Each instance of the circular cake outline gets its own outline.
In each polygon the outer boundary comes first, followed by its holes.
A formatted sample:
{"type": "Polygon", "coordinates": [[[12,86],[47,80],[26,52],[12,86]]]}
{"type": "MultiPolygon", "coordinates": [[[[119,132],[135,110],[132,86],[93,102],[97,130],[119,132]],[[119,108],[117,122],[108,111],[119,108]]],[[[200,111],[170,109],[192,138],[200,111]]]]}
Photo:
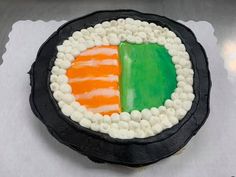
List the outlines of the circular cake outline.
{"type": "MultiPolygon", "coordinates": [[[[90,112],[85,111],[85,113],[81,113],[79,110],[71,110],[66,109],[68,115],[66,115],[67,114],[63,112],[64,105],[69,108],[72,109],[73,106],[69,105],[66,102],[63,98],[63,96],[61,99],[57,96],[53,94],[59,93],[65,95],[67,95],[67,97],[75,99],[74,95],[70,92],[67,92],[61,91],[59,87],[63,85],[67,85],[67,87],[70,87],[68,81],[62,82],[62,83],[55,80],[55,78],[59,78],[61,76],[67,77],[66,73],[63,72],[58,74],[58,72],[56,72],[53,69],[61,69],[66,72],[66,68],[64,68],[63,61],[66,61],[66,67],[69,67],[68,62],[71,63],[72,63],[78,54],[77,49],[76,48],[74,49],[76,54],[72,54],[71,56],[71,52],[66,51],[66,50],[69,46],[71,50],[73,47],[78,47],[78,45],[84,45],[83,42],[78,41],[78,39],[74,39],[74,35],[75,33],[79,35],[80,33],[80,37],[77,38],[81,38],[84,40],[83,38],[89,39],[88,36],[87,36],[80,32],[89,32],[86,30],[90,29],[95,30],[101,28],[99,29],[107,30],[111,30],[111,28],[117,28],[121,27],[126,28],[122,25],[131,25],[132,21],[134,24],[134,20],[130,18],[128,19],[121,19],[109,21],[105,21],[108,23],[109,23],[109,27],[103,28],[102,27],[103,24],[104,23],[95,25],[95,27],[91,27],[82,29],[83,30],[73,32],[73,35],[69,37],[69,40],[64,40],[62,45],[58,46],[57,45],[58,51],[57,56],[54,63],[54,66],[52,67],[52,72],[50,76],[50,87],[54,97],[57,101],[57,103],[59,106],[62,112],[66,116],[70,117],[72,120],[78,123],[82,126],[86,128],[92,129],[93,131],[95,131],[108,134],[113,138],[124,139],[141,138],[145,138],[153,136],[160,133],[161,132],[168,128],[170,128],[179,122],[187,113],[191,107],[192,105],[192,101],[194,97],[193,98],[172,98],[166,99],[170,102],[169,103],[174,104],[174,106],[172,106],[169,104],[169,106],[165,104],[158,108],[157,107],[153,107],[158,111],[162,108],[161,107],[164,109],[165,114],[162,113],[166,118],[167,119],[166,121],[167,125],[161,125],[164,123],[158,122],[152,122],[150,119],[151,117],[147,119],[141,115],[139,116],[141,116],[140,120],[133,120],[132,117],[132,112],[136,112],[135,111],[140,114],[141,114],[142,111],[146,109],[150,114],[151,110],[151,109],[146,108],[141,111],[134,110],[129,113],[125,113],[129,116],[129,120],[131,114],[131,118],[132,119],[127,122],[128,124],[131,120],[132,121],[139,125],[140,126],[139,131],[144,131],[143,133],[148,130],[145,130],[145,127],[142,127],[142,119],[145,124],[146,122],[151,129],[153,125],[154,130],[156,125],[157,126],[162,129],[154,133],[152,129],[150,130],[148,135],[146,134],[143,135],[143,137],[139,137],[141,136],[137,134],[139,132],[134,132],[138,130],[136,129],[132,129],[132,128],[123,133],[127,133],[125,136],[121,137],[123,135],[118,134],[114,134],[117,130],[118,132],[116,133],[120,133],[116,128],[110,127],[108,131],[106,132],[101,131],[103,130],[94,130],[90,127],[90,125],[82,125],[82,122],[79,122],[77,119],[73,118],[73,113],[77,113],[78,112],[82,116],[82,115],[86,117],[80,117],[80,121],[87,121],[89,124],[91,120],[91,123],[95,124],[98,128],[106,125],[108,126],[112,125],[111,122],[112,122],[111,119],[113,115],[112,114],[110,118],[109,116],[110,121],[109,119],[110,122],[106,122],[105,119],[106,114],[102,116],[103,121],[100,120],[98,123],[96,119],[94,121],[93,118],[95,114],[96,113],[90,113],[92,114],[90,119],[85,116],[90,112]],[[178,116],[176,111],[183,109],[182,110],[183,112],[184,110],[184,114],[178,116]],[[175,112],[170,114],[172,115],[165,116],[168,109],[175,112]],[[134,133],[133,136],[129,137],[129,131],[131,131],[134,133]],[[66,55],[70,54],[70,59],[67,59],[66,55]],[[174,101],[178,101],[183,104],[178,104],[174,101]],[[76,40],[75,46],[71,44],[76,40]],[[188,103],[187,108],[185,106],[184,108],[184,104],[188,103]],[[111,25],[112,22],[116,23],[115,25],[111,25]],[[58,86],[53,89],[51,86],[58,86]],[[169,119],[170,116],[172,119],[172,123],[169,119]],[[97,25],[100,25],[101,27],[96,28],[97,25]],[[173,119],[174,117],[175,121],[173,123],[173,119]],[[69,110],[70,111],[70,115],[69,116],[69,111],[68,113],[69,110]],[[61,50],[59,50],[59,46],[60,47],[61,50]],[[72,56],[74,59],[71,59],[72,56]],[[63,103],[61,106],[60,103],[63,103]],[[61,55],[58,56],[58,53],[59,54],[61,55]],[[67,42],[66,43],[66,44],[63,43],[67,42]],[[51,77],[54,76],[54,78],[51,77]],[[178,107],[175,106],[178,105],[178,107]],[[60,63],[59,61],[60,59],[60,63]]],[[[185,86],[189,86],[193,90],[192,82],[193,80],[193,74],[190,72],[193,72],[193,69],[191,67],[191,62],[189,58],[189,54],[187,53],[183,44],[182,44],[180,39],[171,31],[169,29],[158,26],[152,26],[155,24],[148,23],[144,21],[140,21],[139,23],[145,23],[144,29],[141,25],[142,29],[141,32],[146,34],[148,37],[148,33],[144,30],[147,26],[152,32],[165,33],[161,35],[169,36],[167,38],[171,39],[173,43],[166,43],[162,41],[162,44],[159,44],[165,47],[168,51],[169,55],[172,56],[172,61],[176,68],[178,64],[180,68],[179,68],[182,72],[182,80],[176,82],[179,84],[181,81],[183,85],[181,86],[178,85],[173,93],[171,94],[174,95],[176,97],[176,95],[180,94],[184,94],[185,97],[190,94],[192,96],[196,96],[191,92],[193,91],[186,91],[184,87],[185,86]],[[190,83],[183,77],[186,77],[186,73],[187,71],[190,75],[186,78],[188,79],[191,79],[190,83]],[[180,60],[184,60],[185,64],[181,64],[180,60]],[[174,60],[174,56],[175,58],[177,54],[177,58],[176,57],[175,59],[176,61],[174,61],[174,60]],[[174,42],[173,40],[177,40],[177,43],[176,41],[174,42]],[[182,55],[178,54],[181,53],[182,55]],[[177,59],[179,59],[179,61],[178,60],[176,60],[177,59]],[[179,89],[178,91],[176,90],[179,89]],[[179,91],[181,90],[182,92],[179,91]],[[184,53],[184,57],[183,55],[184,53]]],[[[157,37],[153,36],[152,38],[145,39],[144,43],[157,43],[158,45],[157,37]]],[[[119,39],[118,40],[119,36],[115,42],[113,38],[113,40],[115,43],[110,45],[114,45],[121,42],[121,39],[119,39]]],[[[84,46],[82,50],[84,50],[83,51],[79,50],[79,53],[85,51],[87,51],[85,50],[91,47],[91,46],[87,47],[88,46],[84,46]]],[[[110,32],[109,34],[102,35],[102,37],[105,37],[105,39],[111,40],[109,37],[110,32]]],[[[125,120],[117,120],[115,123],[118,127],[120,122],[121,123],[125,120]]],[[[123,41],[129,40],[127,35],[123,36],[123,41]]],[[[131,40],[131,43],[139,43],[135,40],[135,36],[132,42],[131,40]]],[[[181,73],[178,73],[177,71],[177,81],[178,79],[178,77],[181,76],[181,73]]],[[[125,112],[120,112],[122,113],[115,113],[119,116],[123,114],[125,112]]],[[[100,46],[104,45],[107,45],[102,41],[101,42],[100,46]]],[[[96,30],[94,33],[94,31],[89,35],[95,34],[97,35],[96,30]]],[[[157,116],[157,117],[161,116],[161,113],[158,115],[154,114],[153,116],[157,116]]],[[[129,28],[124,30],[128,31],[131,33],[132,33],[129,28]]],[[[117,36],[116,32],[112,32],[112,34],[116,34],[117,36]]],[[[78,101],[74,101],[74,104],[75,103],[79,102],[78,101]]],[[[70,104],[74,100],[68,99],[71,100],[70,104]]],[[[96,46],[96,44],[95,44],[91,45],[94,46],[96,46]]],[[[76,105],[78,107],[82,107],[77,105],[76,105]]],[[[160,37],[159,35],[158,33],[158,37],[160,37]]],[[[110,43],[108,41],[106,42],[110,43]]],[[[178,69],[175,70],[178,71],[178,69]]],[[[140,29],[139,32],[140,33],[140,29]]]]}
{"type": "MultiPolygon", "coordinates": [[[[205,121],[209,113],[209,96],[211,84],[210,75],[208,68],[207,58],[204,50],[200,44],[196,40],[195,36],[187,27],[167,18],[161,16],[150,14],[144,14],[136,11],[128,10],[119,10],[115,11],[103,11],[95,12],[86,16],[70,21],[61,27],[43,44],[38,53],[37,58],[30,71],[31,79],[32,92],[30,97],[30,101],[32,109],[37,116],[48,128],[51,134],[64,144],[94,159],[99,159],[103,161],[131,166],[137,166],[149,164],[157,161],[174,153],[183,147],[189,140],[195,134],[205,121]],[[155,21],[162,26],[167,26],[179,36],[185,45],[189,41],[188,47],[186,49],[190,55],[189,49],[193,56],[198,55],[198,58],[201,58],[201,66],[197,65],[202,69],[200,74],[194,70],[195,74],[194,79],[194,88],[198,85],[202,93],[195,93],[195,98],[193,102],[194,105],[188,113],[186,117],[191,115],[192,119],[183,118],[181,123],[180,123],[168,130],[168,129],[157,135],[156,136],[142,139],[120,140],[116,140],[108,137],[108,138],[101,135],[95,135],[95,133],[88,132],[82,127],[79,129],[72,126],[70,121],[66,120],[56,113],[56,117],[59,118],[58,121],[44,119],[41,113],[42,106],[45,110],[45,106],[41,101],[40,105],[35,97],[35,89],[35,85],[40,86],[35,83],[35,73],[37,69],[36,65],[40,57],[42,60],[42,51],[53,38],[59,34],[61,29],[66,28],[66,30],[72,30],[66,27],[71,23],[75,22],[84,18],[91,18],[99,14],[106,18],[102,20],[111,20],[110,16],[114,15],[118,18],[135,17],[143,19],[151,22],[155,21]],[[158,147],[158,143],[163,143],[174,138],[178,133],[187,136],[186,138],[182,136],[175,139],[178,145],[178,146],[173,149],[169,149],[165,152],[161,153],[157,147],[153,155],[156,156],[152,158],[148,157],[144,158],[145,154],[141,152],[143,159],[140,159],[135,153],[135,151],[130,151],[126,149],[126,151],[132,153],[134,158],[129,158],[117,159],[117,156],[107,157],[106,154],[112,155],[108,153],[101,155],[99,149],[96,154],[91,146],[84,148],[78,147],[69,141],[65,131],[68,127],[70,129],[69,133],[78,132],[81,136],[89,138],[89,141],[94,140],[94,144],[98,140],[105,144],[108,142],[113,146],[125,145],[134,146],[154,146],[158,147]],[[199,77],[205,81],[200,88],[199,84],[199,77]],[[62,124],[66,126],[60,130],[54,130],[59,128],[58,126],[62,124]],[[180,33],[185,33],[185,37],[184,39],[180,37],[180,33]],[[200,113],[195,108],[200,105],[201,102],[200,113]],[[199,114],[194,117],[192,115],[197,112],[199,114]],[[183,128],[186,132],[183,133],[183,128]],[[182,31],[178,32],[178,30],[182,31]]],[[[39,99],[48,100],[47,96],[39,99]]],[[[82,143],[86,144],[86,140],[82,143]]],[[[90,27],[91,23],[88,22],[90,27]]],[[[50,100],[48,101],[52,102],[54,101],[50,100]]],[[[45,55],[46,50],[43,55],[45,55]]]]}

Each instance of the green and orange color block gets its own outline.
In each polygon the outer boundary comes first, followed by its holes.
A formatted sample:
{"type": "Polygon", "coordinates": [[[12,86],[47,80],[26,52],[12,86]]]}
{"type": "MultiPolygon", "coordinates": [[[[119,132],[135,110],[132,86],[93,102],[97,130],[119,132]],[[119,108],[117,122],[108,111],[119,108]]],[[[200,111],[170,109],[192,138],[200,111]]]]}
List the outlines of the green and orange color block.
{"type": "Polygon", "coordinates": [[[117,46],[101,46],[88,49],[76,57],[71,66],[67,71],[67,75],[69,79],[69,83],[72,88],[72,92],[75,96],[77,101],[82,105],[86,106],[92,112],[111,115],[112,113],[129,112],[133,110],[141,110],[145,108],[158,107],[164,104],[165,100],[170,98],[177,85],[176,76],[176,71],[170,55],[165,47],[161,45],[148,43],[142,44],[134,44],[126,42],[122,42],[117,46]]]}

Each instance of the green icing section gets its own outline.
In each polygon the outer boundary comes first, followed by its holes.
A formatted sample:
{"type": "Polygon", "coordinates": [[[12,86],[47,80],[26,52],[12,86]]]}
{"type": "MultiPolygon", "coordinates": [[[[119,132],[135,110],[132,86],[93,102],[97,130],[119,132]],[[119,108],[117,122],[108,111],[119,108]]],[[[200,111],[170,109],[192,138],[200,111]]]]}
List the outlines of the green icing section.
{"type": "Polygon", "coordinates": [[[164,46],[156,44],[146,43],[148,44],[134,44],[126,42],[122,42],[119,46],[119,54],[121,66],[120,84],[121,106],[122,111],[130,112],[135,109],[137,110],[141,110],[145,108],[158,107],[164,104],[165,100],[170,98],[177,85],[176,76],[176,72],[172,59],[167,50],[164,46]]]}

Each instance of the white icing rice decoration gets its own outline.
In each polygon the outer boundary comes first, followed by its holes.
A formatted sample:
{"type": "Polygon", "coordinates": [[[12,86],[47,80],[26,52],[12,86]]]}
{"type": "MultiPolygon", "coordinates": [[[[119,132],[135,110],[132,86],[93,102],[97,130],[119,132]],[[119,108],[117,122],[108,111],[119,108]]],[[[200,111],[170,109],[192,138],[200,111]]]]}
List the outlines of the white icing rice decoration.
{"type": "MultiPolygon", "coordinates": [[[[57,57],[51,71],[50,82],[50,87],[54,97],[57,101],[62,113],[81,125],[94,131],[105,133],[114,138],[122,139],[143,138],[149,137],[157,134],[168,128],[170,128],[179,122],[186,114],[192,105],[192,102],[195,96],[193,93],[193,72],[189,55],[186,51],[185,47],[175,33],[164,27],[164,28],[155,24],[129,18],[121,19],[109,21],[105,21],[92,27],[74,32],[73,35],[63,42],[63,44],[57,47],[58,50],[57,57]],[[177,87],[172,94],[170,99],[166,100],[164,105],[157,108],[155,107],[148,109],[146,108],[141,111],[134,110],[129,113],[125,112],[115,113],[110,116],[97,113],[96,114],[89,111],[83,106],[76,101],[76,96],[71,93],[72,89],[68,82],[68,79],[66,75],[66,69],[70,67],[75,57],[85,50],[96,46],[107,45],[117,45],[124,40],[132,43],[157,43],[165,46],[171,56],[176,69],[177,78],[177,87]]],[[[117,80],[118,78],[110,76],[109,79],[117,80]]],[[[105,64],[110,62],[112,61],[105,61],[105,64]]],[[[80,97],[84,95],[76,95],[80,97]]],[[[85,65],[88,63],[81,63],[85,65]]],[[[115,65],[118,63],[112,63],[115,65]]],[[[98,78],[102,80],[103,78],[98,78]]]]}

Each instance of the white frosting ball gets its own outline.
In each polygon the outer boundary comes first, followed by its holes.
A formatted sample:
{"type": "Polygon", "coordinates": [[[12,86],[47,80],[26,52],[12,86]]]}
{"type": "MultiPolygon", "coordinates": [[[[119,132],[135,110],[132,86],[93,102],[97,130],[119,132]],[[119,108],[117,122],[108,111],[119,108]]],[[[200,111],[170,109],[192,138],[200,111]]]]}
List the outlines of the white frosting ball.
{"type": "Polygon", "coordinates": [[[110,129],[109,131],[109,135],[114,138],[118,138],[119,130],[117,129],[110,129]]]}
{"type": "Polygon", "coordinates": [[[175,115],[175,109],[172,108],[168,108],[166,112],[168,116],[172,116],[175,115]]]}
{"type": "Polygon", "coordinates": [[[71,66],[71,62],[67,60],[62,60],[58,65],[60,68],[65,69],[69,68],[71,66]]]}
{"type": "Polygon", "coordinates": [[[106,32],[104,28],[102,27],[98,27],[100,28],[95,28],[95,31],[98,35],[103,36],[107,33],[106,32]]]}
{"type": "MultiPolygon", "coordinates": [[[[80,54],[80,50],[77,48],[73,48],[71,51],[71,55],[75,57],[79,55],[80,54]]],[[[67,67],[66,65],[65,67],[69,68],[70,66],[67,67]]]]}
{"type": "Polygon", "coordinates": [[[177,77],[177,81],[184,81],[185,79],[183,75],[178,75],[177,77]]]}
{"type": "Polygon", "coordinates": [[[92,120],[92,121],[97,123],[102,122],[103,118],[103,116],[101,114],[97,113],[93,115],[92,120]]]}
{"type": "Polygon", "coordinates": [[[75,97],[73,95],[66,93],[64,95],[63,93],[62,99],[63,101],[69,104],[73,102],[74,100],[75,102],[75,97]]]}
{"type": "Polygon", "coordinates": [[[65,54],[65,60],[67,60],[71,62],[74,60],[74,56],[70,54],[65,54]]]}
{"type": "Polygon", "coordinates": [[[61,84],[60,87],[60,91],[62,91],[64,93],[71,93],[72,91],[72,89],[70,85],[68,84],[61,84]]]}
{"type": "Polygon", "coordinates": [[[93,40],[89,39],[88,39],[85,44],[87,48],[91,48],[95,46],[95,44],[93,40]]]}
{"type": "Polygon", "coordinates": [[[56,82],[57,82],[58,76],[54,74],[53,73],[50,77],[50,82],[53,82],[51,83],[56,82]]]}
{"type": "Polygon", "coordinates": [[[127,138],[130,139],[134,138],[135,134],[136,133],[132,130],[128,130],[127,134],[127,138]]]}
{"type": "Polygon", "coordinates": [[[118,125],[120,129],[128,129],[129,128],[129,124],[127,122],[123,121],[119,121],[118,125]]]}
{"type": "Polygon", "coordinates": [[[120,129],[118,132],[117,137],[120,139],[127,139],[128,137],[128,130],[126,129],[120,129]]]}
{"type": "Polygon", "coordinates": [[[181,119],[186,115],[187,111],[182,108],[180,108],[176,110],[176,117],[180,120],[181,119]]]}
{"type": "Polygon", "coordinates": [[[156,134],[160,133],[163,129],[162,126],[158,123],[153,126],[152,127],[153,133],[156,134]]]}
{"type": "Polygon", "coordinates": [[[61,52],[58,52],[57,54],[57,58],[65,59],[63,58],[65,58],[65,54],[61,52]]]}
{"type": "Polygon", "coordinates": [[[120,41],[118,37],[115,33],[111,33],[110,35],[109,33],[108,39],[110,44],[113,45],[117,45],[121,42],[120,41]]]}
{"type": "Polygon", "coordinates": [[[179,109],[177,108],[181,107],[182,103],[180,99],[175,99],[173,102],[173,106],[175,109],[179,109]]]}
{"type": "Polygon", "coordinates": [[[139,129],[135,130],[135,132],[134,137],[139,138],[144,138],[145,136],[145,132],[143,130],[139,129]]]}
{"type": "Polygon", "coordinates": [[[193,90],[192,86],[186,84],[183,88],[185,92],[190,93],[194,92],[193,91],[193,90]]]}
{"type": "Polygon", "coordinates": [[[138,122],[140,121],[142,116],[140,112],[137,110],[133,110],[131,113],[131,119],[138,122]]]}
{"type": "Polygon", "coordinates": [[[81,122],[79,121],[83,118],[83,114],[79,113],[81,112],[75,111],[70,115],[72,116],[70,116],[72,120],[76,122],[81,122]]]}
{"type": "Polygon", "coordinates": [[[154,135],[154,133],[152,129],[150,128],[152,127],[148,128],[144,130],[146,138],[147,137],[149,137],[154,135]]]}
{"type": "Polygon", "coordinates": [[[191,77],[187,77],[186,80],[187,83],[191,85],[193,84],[193,78],[191,77]]]}
{"type": "Polygon", "coordinates": [[[186,111],[190,110],[191,106],[192,106],[192,102],[190,101],[184,101],[183,103],[183,107],[186,111]]]}
{"type": "Polygon", "coordinates": [[[81,32],[83,35],[83,36],[87,36],[91,33],[86,29],[82,29],[81,32]]]}
{"type": "Polygon", "coordinates": [[[120,119],[124,121],[126,120],[130,120],[130,114],[127,112],[122,112],[120,115],[120,119]]]}
{"type": "Polygon", "coordinates": [[[148,109],[144,109],[141,111],[142,117],[142,119],[149,120],[152,115],[151,111],[148,109]]]}
{"type": "Polygon", "coordinates": [[[64,114],[67,116],[70,116],[74,111],[74,109],[69,105],[65,104],[62,108],[61,110],[63,113],[64,114]]]}
{"type": "Polygon", "coordinates": [[[63,101],[59,101],[58,104],[61,109],[64,105],[65,105],[67,104],[63,101]]]}
{"type": "Polygon", "coordinates": [[[149,121],[145,120],[141,120],[140,123],[142,129],[149,129],[151,127],[149,123],[149,121]]]}
{"type": "Polygon", "coordinates": [[[106,46],[110,45],[109,40],[108,41],[107,37],[103,37],[102,40],[102,44],[104,45],[108,45],[106,46]]]}
{"type": "Polygon", "coordinates": [[[161,124],[163,128],[164,129],[172,127],[172,124],[166,116],[163,120],[162,118],[161,124]]]}
{"type": "Polygon", "coordinates": [[[138,32],[137,34],[140,38],[145,39],[147,38],[147,36],[145,32],[138,32]]]}
{"type": "Polygon", "coordinates": [[[62,92],[57,90],[57,92],[56,90],[53,94],[53,97],[58,101],[60,101],[62,99],[63,95],[63,93],[62,92]]]}
{"type": "Polygon", "coordinates": [[[118,129],[119,127],[118,123],[112,123],[111,126],[112,129],[118,129]]]}
{"type": "Polygon", "coordinates": [[[59,89],[59,84],[58,84],[54,82],[55,83],[51,83],[50,85],[50,89],[53,91],[55,91],[59,89]]]}
{"type": "Polygon", "coordinates": [[[79,123],[80,123],[80,125],[86,128],[90,128],[91,124],[91,121],[89,119],[83,118],[82,118],[79,123]]]}
{"type": "MultiPolygon", "coordinates": [[[[60,68],[57,66],[53,66],[51,72],[56,75],[59,75],[60,71],[60,68]]],[[[52,76],[52,75],[51,74],[51,76],[52,76]]]]}
{"type": "Polygon", "coordinates": [[[160,113],[165,113],[166,111],[166,107],[162,106],[161,106],[158,108],[160,113]]]}
{"type": "Polygon", "coordinates": [[[192,93],[188,93],[188,99],[191,101],[193,101],[195,97],[196,96],[192,93]]]}
{"type": "Polygon", "coordinates": [[[167,99],[164,104],[167,108],[173,107],[173,101],[169,99],[167,99]]]}
{"type": "Polygon", "coordinates": [[[153,107],[149,110],[151,110],[152,115],[157,116],[158,116],[160,112],[159,112],[158,108],[154,107],[153,107]]]}
{"type": "Polygon", "coordinates": [[[113,122],[119,122],[120,120],[120,115],[117,113],[113,113],[111,116],[112,123],[113,122]]]}
{"type": "Polygon", "coordinates": [[[103,133],[108,133],[110,128],[109,124],[105,123],[101,123],[100,126],[100,131],[103,133]]]}
{"type": "Polygon", "coordinates": [[[72,46],[65,46],[65,53],[70,53],[72,50],[72,46]]]}
{"type": "Polygon", "coordinates": [[[134,130],[135,129],[139,129],[140,128],[140,124],[137,122],[132,120],[130,121],[129,122],[129,128],[134,130]]]}
{"type": "Polygon", "coordinates": [[[100,128],[99,124],[95,123],[92,123],[91,125],[91,129],[94,131],[99,131],[100,129],[100,128]]]}
{"type": "Polygon", "coordinates": [[[111,117],[108,115],[104,115],[103,118],[103,122],[109,124],[111,123],[111,117]]]}
{"type": "Polygon", "coordinates": [[[65,46],[61,45],[59,45],[58,47],[57,45],[57,50],[60,52],[64,53],[65,51],[65,46]]]}
{"type": "Polygon", "coordinates": [[[110,22],[106,21],[105,20],[102,24],[103,27],[106,28],[110,27],[111,26],[110,22]]]}
{"type": "Polygon", "coordinates": [[[78,38],[83,37],[83,34],[81,32],[77,31],[73,33],[72,36],[74,39],[80,39],[78,38]]]}
{"type": "Polygon", "coordinates": [[[93,112],[89,111],[87,111],[84,113],[84,117],[90,120],[91,122],[93,120],[93,116],[94,116],[93,112]]]}
{"type": "Polygon", "coordinates": [[[173,116],[169,116],[168,118],[169,122],[173,125],[175,125],[180,121],[176,118],[178,117],[173,116]]]}
{"type": "Polygon", "coordinates": [[[79,110],[80,106],[79,102],[75,101],[73,101],[70,105],[74,108],[72,109],[79,110]]]}
{"type": "Polygon", "coordinates": [[[151,117],[149,121],[151,125],[152,126],[159,122],[160,122],[160,118],[156,116],[151,116],[151,117]]]}
{"type": "Polygon", "coordinates": [[[57,82],[60,84],[63,84],[68,82],[68,80],[67,76],[63,75],[59,75],[57,78],[57,82]]]}
{"type": "Polygon", "coordinates": [[[85,106],[81,106],[78,108],[78,112],[79,111],[82,113],[86,112],[87,110],[85,106]]]}

